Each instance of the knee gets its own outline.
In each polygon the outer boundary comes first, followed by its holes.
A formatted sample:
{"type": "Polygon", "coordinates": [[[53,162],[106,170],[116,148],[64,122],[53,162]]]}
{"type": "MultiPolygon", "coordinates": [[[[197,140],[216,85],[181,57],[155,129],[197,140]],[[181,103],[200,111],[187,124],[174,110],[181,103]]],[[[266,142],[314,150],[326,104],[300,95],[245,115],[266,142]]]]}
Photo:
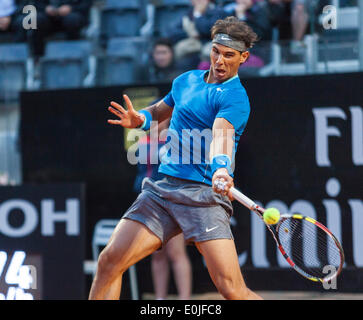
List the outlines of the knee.
{"type": "Polygon", "coordinates": [[[235,282],[231,279],[227,278],[222,278],[217,281],[216,285],[218,290],[223,297],[228,300],[247,300],[249,295],[250,291],[243,283],[235,282]]]}
{"type": "Polygon", "coordinates": [[[113,272],[122,273],[125,271],[121,261],[119,260],[118,259],[111,249],[106,247],[100,254],[98,259],[97,268],[97,272],[99,275],[112,274],[113,272]]]}

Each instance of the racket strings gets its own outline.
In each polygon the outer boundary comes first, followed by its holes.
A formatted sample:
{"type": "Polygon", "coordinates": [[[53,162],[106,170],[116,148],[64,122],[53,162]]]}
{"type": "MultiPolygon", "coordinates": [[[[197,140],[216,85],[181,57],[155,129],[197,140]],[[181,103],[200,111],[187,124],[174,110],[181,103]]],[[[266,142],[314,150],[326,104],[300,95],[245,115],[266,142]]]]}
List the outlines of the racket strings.
{"type": "Polygon", "coordinates": [[[291,218],[283,221],[279,227],[278,237],[281,244],[287,254],[299,269],[301,269],[308,277],[310,276],[322,279],[328,275],[331,275],[331,269],[325,269],[326,266],[333,266],[337,270],[342,262],[340,250],[333,238],[328,235],[325,231],[316,225],[304,219],[297,219],[291,218]]]}

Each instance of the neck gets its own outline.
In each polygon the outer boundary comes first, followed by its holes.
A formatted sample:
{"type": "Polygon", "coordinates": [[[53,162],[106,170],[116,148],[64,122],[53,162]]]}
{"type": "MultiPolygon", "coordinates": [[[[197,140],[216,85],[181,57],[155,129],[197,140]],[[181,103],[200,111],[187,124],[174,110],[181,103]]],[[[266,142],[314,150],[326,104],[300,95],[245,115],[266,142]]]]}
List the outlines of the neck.
{"type": "Polygon", "coordinates": [[[213,81],[213,77],[211,76],[212,74],[212,70],[211,67],[206,75],[208,77],[205,79],[207,83],[216,83],[213,81]]]}
{"type": "Polygon", "coordinates": [[[208,72],[207,77],[205,80],[206,82],[211,84],[218,83],[223,83],[233,78],[237,75],[237,73],[231,77],[227,79],[222,80],[224,81],[219,81],[214,77],[212,68],[210,68],[208,72]]]}

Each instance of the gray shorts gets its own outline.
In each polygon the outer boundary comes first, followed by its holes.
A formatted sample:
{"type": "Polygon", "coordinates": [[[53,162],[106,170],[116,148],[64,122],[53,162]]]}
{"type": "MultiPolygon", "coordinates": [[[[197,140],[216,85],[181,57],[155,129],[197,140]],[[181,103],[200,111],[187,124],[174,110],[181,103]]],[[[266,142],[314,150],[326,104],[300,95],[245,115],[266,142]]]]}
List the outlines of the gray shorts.
{"type": "Polygon", "coordinates": [[[233,208],[230,200],[225,196],[215,193],[210,186],[200,183],[167,176],[161,180],[155,181],[148,178],[143,179],[142,191],[134,202],[122,218],[134,220],[142,223],[148,227],[151,231],[159,237],[164,245],[168,240],[183,231],[186,242],[197,242],[221,238],[234,239],[230,227],[230,219],[233,213],[233,208]]]}

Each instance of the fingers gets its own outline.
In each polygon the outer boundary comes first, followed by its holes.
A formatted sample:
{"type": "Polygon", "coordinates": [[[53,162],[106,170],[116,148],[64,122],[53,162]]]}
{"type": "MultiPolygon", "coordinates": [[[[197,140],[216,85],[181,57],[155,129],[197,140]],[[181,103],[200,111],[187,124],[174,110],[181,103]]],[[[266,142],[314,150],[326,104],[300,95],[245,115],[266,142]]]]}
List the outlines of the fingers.
{"type": "Polygon", "coordinates": [[[213,185],[213,187],[212,185],[214,191],[223,195],[228,195],[229,197],[230,192],[229,192],[231,187],[233,187],[233,178],[229,176],[228,172],[226,169],[222,168],[220,169],[219,169],[214,173],[212,181],[213,185]],[[214,182],[219,181],[220,183],[215,184],[217,183],[214,182]]]}
{"type": "Polygon", "coordinates": [[[108,110],[112,113],[118,117],[122,119],[124,116],[122,113],[112,107],[109,107],[108,110]]]}
{"type": "Polygon", "coordinates": [[[111,119],[107,121],[109,124],[118,125],[122,125],[122,120],[111,120],[111,119]]]}
{"type": "Polygon", "coordinates": [[[134,109],[131,101],[127,95],[125,94],[124,93],[123,97],[127,106],[128,110],[132,112],[134,112],[134,109]]]}
{"type": "Polygon", "coordinates": [[[116,102],[112,101],[110,102],[111,106],[107,109],[122,120],[126,117],[127,117],[129,112],[134,113],[135,113],[135,111],[131,102],[131,101],[125,93],[123,96],[123,97],[125,100],[128,110],[125,110],[121,105],[116,102]]]}
{"type": "Polygon", "coordinates": [[[127,112],[121,105],[113,101],[109,104],[111,104],[111,106],[123,114],[126,114],[127,112]]]}
{"type": "Polygon", "coordinates": [[[221,189],[220,185],[214,185],[213,187],[214,191],[223,195],[228,195],[231,187],[233,187],[233,183],[232,183],[224,178],[222,177],[216,179],[223,183],[223,187],[221,189]]]}

